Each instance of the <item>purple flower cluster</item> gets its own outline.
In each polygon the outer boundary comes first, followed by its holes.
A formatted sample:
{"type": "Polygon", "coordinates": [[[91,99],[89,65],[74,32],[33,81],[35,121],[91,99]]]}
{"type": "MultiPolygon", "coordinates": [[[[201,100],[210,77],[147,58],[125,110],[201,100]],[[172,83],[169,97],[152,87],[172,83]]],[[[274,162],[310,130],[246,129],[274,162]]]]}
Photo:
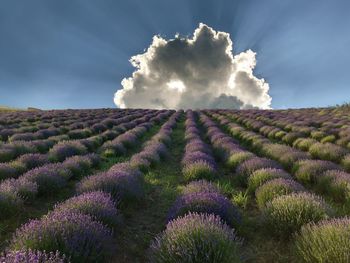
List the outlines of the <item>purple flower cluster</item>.
{"type": "Polygon", "coordinates": [[[58,251],[70,258],[72,262],[104,262],[108,253],[108,243],[111,242],[111,230],[100,223],[94,220],[91,216],[79,213],[62,210],[50,213],[39,220],[32,220],[17,229],[10,244],[10,248],[15,251],[29,249],[43,251],[58,251]]]}
{"type": "Polygon", "coordinates": [[[315,223],[323,219],[329,218],[333,213],[329,206],[325,203],[323,199],[315,195],[303,192],[305,193],[294,193],[278,196],[274,198],[269,202],[267,204],[263,212],[265,220],[267,220],[268,224],[272,227],[273,231],[279,235],[289,236],[299,230],[304,225],[311,222],[315,223]]]}
{"type": "Polygon", "coordinates": [[[290,179],[278,178],[265,182],[267,183],[263,184],[259,187],[257,189],[255,193],[257,203],[260,209],[262,209],[265,207],[266,203],[279,196],[297,192],[302,192],[306,191],[304,187],[295,181],[290,179]]]}
{"type": "Polygon", "coordinates": [[[205,180],[196,180],[198,181],[193,181],[189,183],[183,188],[182,193],[184,195],[196,193],[218,193],[220,192],[218,187],[214,184],[205,180]]]}
{"type": "Polygon", "coordinates": [[[180,217],[191,212],[201,213],[212,214],[219,216],[225,223],[231,226],[238,226],[240,222],[240,216],[238,211],[228,199],[219,193],[215,192],[199,192],[186,194],[181,195],[175,202],[173,206],[170,210],[168,214],[168,222],[178,217],[180,217]]]}
{"type": "Polygon", "coordinates": [[[157,236],[151,245],[150,252],[150,262],[158,263],[165,262],[173,263],[182,262],[207,262],[218,263],[241,262],[239,254],[240,241],[236,236],[233,230],[223,222],[218,216],[206,214],[189,213],[168,223],[164,232],[157,236]]]}
{"type": "Polygon", "coordinates": [[[43,165],[49,163],[49,159],[47,155],[45,154],[33,153],[29,153],[31,154],[24,154],[15,160],[21,163],[25,166],[26,170],[29,170],[43,165]]]}
{"type": "Polygon", "coordinates": [[[299,150],[293,148],[289,146],[275,143],[267,143],[262,146],[262,151],[266,156],[275,160],[282,164],[282,165],[288,169],[291,169],[294,164],[295,163],[301,160],[305,160],[310,159],[310,156],[306,153],[299,150]]]}
{"type": "Polygon", "coordinates": [[[5,193],[8,195],[16,196],[16,198],[24,200],[30,200],[34,198],[37,195],[38,191],[38,187],[37,183],[31,181],[24,177],[21,177],[17,179],[8,179],[1,182],[0,187],[0,193],[5,193]]]}
{"type": "Polygon", "coordinates": [[[332,199],[336,201],[337,202],[344,203],[348,204],[350,200],[350,174],[346,172],[338,170],[328,170],[323,173],[318,179],[318,189],[332,197],[332,199]]]}
{"type": "Polygon", "coordinates": [[[95,192],[85,193],[69,199],[62,203],[55,206],[55,212],[62,211],[86,214],[91,216],[95,220],[101,222],[106,225],[110,227],[114,227],[120,220],[119,212],[116,207],[116,203],[112,199],[110,194],[99,191],[95,192]]]}
{"type": "Polygon", "coordinates": [[[56,192],[66,186],[67,182],[67,178],[64,176],[68,175],[71,178],[71,174],[69,170],[65,168],[60,164],[50,164],[38,168],[32,169],[24,174],[19,178],[24,178],[29,181],[37,184],[38,188],[38,194],[42,195],[51,194],[56,192]]]}
{"type": "Polygon", "coordinates": [[[143,196],[142,175],[137,171],[122,171],[112,167],[110,171],[104,172],[99,173],[88,177],[83,178],[77,187],[77,191],[80,193],[96,191],[101,191],[112,194],[113,198],[122,204],[142,198],[143,196]]]}
{"type": "Polygon", "coordinates": [[[10,251],[0,256],[0,262],[5,263],[67,263],[68,261],[64,255],[62,257],[58,251],[48,253],[36,250],[18,250],[16,251],[10,251]]]}
{"type": "Polygon", "coordinates": [[[62,141],[64,142],[60,142],[57,144],[50,150],[49,155],[50,160],[55,161],[63,161],[67,158],[76,155],[80,155],[85,154],[87,153],[87,149],[83,144],[78,141],[62,141]]]}
{"type": "Polygon", "coordinates": [[[340,218],[323,220],[317,223],[318,224],[312,223],[303,226],[300,232],[296,237],[296,251],[302,261],[309,263],[334,262],[339,262],[344,263],[349,261],[350,255],[350,218],[346,217],[340,218]]]}
{"type": "Polygon", "coordinates": [[[294,164],[293,170],[294,174],[298,180],[304,183],[310,184],[314,184],[318,181],[318,177],[322,176],[322,173],[329,170],[341,170],[341,168],[336,164],[329,161],[315,160],[303,160],[298,162],[294,164]]]}
{"type": "Polygon", "coordinates": [[[264,168],[271,168],[280,169],[282,168],[279,164],[272,160],[264,158],[256,157],[255,158],[251,158],[243,162],[237,166],[236,173],[242,178],[245,184],[247,180],[251,174],[257,170],[264,168]]]}
{"type": "Polygon", "coordinates": [[[257,170],[250,175],[248,179],[248,190],[249,192],[254,193],[258,187],[269,181],[277,178],[292,179],[291,175],[283,170],[282,169],[270,168],[263,168],[258,170],[257,170]]]}

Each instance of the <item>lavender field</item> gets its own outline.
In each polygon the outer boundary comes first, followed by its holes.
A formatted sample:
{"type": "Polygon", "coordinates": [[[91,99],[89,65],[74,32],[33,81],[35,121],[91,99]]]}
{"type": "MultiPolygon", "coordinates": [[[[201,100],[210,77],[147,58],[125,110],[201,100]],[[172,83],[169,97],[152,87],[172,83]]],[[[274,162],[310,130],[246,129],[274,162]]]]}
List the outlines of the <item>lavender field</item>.
{"type": "Polygon", "coordinates": [[[334,107],[287,110],[177,110],[109,109],[83,110],[20,111],[0,112],[0,262],[8,263],[109,262],[206,262],[210,263],[249,262],[308,262],[313,263],[350,262],[350,156],[350,120],[349,107],[334,107]]]}

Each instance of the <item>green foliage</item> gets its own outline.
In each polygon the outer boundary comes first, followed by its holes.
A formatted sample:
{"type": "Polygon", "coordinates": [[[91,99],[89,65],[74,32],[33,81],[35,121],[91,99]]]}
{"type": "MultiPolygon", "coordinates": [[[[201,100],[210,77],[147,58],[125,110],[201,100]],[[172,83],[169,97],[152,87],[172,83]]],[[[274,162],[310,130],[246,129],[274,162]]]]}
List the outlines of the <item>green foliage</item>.
{"type": "Polygon", "coordinates": [[[294,194],[284,195],[275,198],[268,202],[263,212],[265,218],[269,226],[274,233],[280,236],[287,237],[300,229],[302,225],[311,222],[316,222],[328,218],[331,213],[330,210],[323,200],[316,196],[305,193],[292,193],[294,194]]]}
{"type": "Polygon", "coordinates": [[[349,218],[341,218],[337,219],[334,219],[323,221],[317,224],[313,224],[305,225],[297,236],[295,241],[296,247],[296,251],[303,262],[310,263],[348,263],[350,256],[350,223],[349,218]]]}

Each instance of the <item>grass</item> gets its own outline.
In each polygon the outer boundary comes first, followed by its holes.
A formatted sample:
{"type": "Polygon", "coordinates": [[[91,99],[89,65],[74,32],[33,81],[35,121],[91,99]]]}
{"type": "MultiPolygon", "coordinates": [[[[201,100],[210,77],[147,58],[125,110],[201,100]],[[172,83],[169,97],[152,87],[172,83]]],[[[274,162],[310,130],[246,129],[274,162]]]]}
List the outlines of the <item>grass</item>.
{"type": "Polygon", "coordinates": [[[129,207],[123,211],[124,221],[124,226],[117,233],[116,253],[111,262],[131,262],[135,263],[142,262],[147,262],[147,251],[151,243],[155,236],[165,229],[166,223],[166,217],[169,209],[175,200],[180,191],[180,187],[184,182],[182,175],[180,162],[182,157],[185,144],[184,137],[184,120],[182,119],[174,129],[172,135],[172,142],[170,146],[170,154],[168,158],[144,175],[145,181],[145,199],[138,204],[129,207]]]}

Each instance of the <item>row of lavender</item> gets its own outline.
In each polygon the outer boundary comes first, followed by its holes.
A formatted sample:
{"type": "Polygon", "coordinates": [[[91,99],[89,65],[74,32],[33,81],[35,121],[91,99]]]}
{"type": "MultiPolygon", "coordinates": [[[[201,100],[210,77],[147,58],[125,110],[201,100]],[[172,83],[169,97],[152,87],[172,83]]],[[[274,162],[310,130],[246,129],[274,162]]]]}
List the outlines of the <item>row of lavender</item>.
{"type": "MultiPolygon", "coordinates": [[[[48,111],[35,113],[29,112],[19,112],[8,114],[9,115],[3,114],[0,117],[0,142],[23,140],[28,141],[40,139],[43,139],[60,134],[70,133],[72,130],[89,128],[93,130],[98,130],[105,126],[109,126],[111,122],[113,123],[114,119],[132,114],[140,110],[128,110],[75,110],[53,111],[48,111]]],[[[74,136],[74,132],[70,134],[74,136]]]]}
{"type": "MultiPolygon", "coordinates": [[[[130,162],[115,164],[107,172],[103,172],[84,178],[77,186],[77,190],[80,194],[56,206],[54,210],[39,220],[33,220],[18,229],[10,243],[9,250],[6,255],[2,257],[2,262],[13,262],[14,258],[19,258],[18,262],[104,262],[110,257],[112,248],[113,231],[117,232],[118,228],[122,223],[120,219],[120,212],[116,205],[124,206],[143,197],[142,174],[133,159],[144,159],[150,161],[150,156],[165,157],[167,150],[166,144],[170,142],[170,135],[180,113],[175,113],[161,128],[159,132],[146,144],[141,152],[133,156],[130,162]]],[[[140,134],[134,131],[132,136],[124,136],[132,139],[126,141],[125,146],[137,143],[140,134]]],[[[167,115],[171,114],[170,110],[167,115]]],[[[156,157],[152,160],[159,159],[156,157]]]]}
{"type": "MultiPolygon", "coordinates": [[[[56,154],[56,158],[63,162],[52,164],[46,164],[40,167],[31,170],[25,173],[16,179],[7,179],[0,183],[0,204],[1,218],[4,218],[19,210],[24,202],[29,202],[38,196],[52,195],[66,186],[69,180],[78,179],[87,174],[95,167],[99,164],[99,156],[95,154],[86,154],[89,150],[79,141],[70,141],[56,145],[53,149],[56,154]]],[[[151,113],[143,117],[136,119],[132,122],[128,122],[128,126],[129,130],[115,138],[113,142],[120,144],[125,149],[134,145],[129,142],[134,140],[142,135],[151,127],[153,122],[163,120],[170,114],[162,111],[157,113],[151,113]]],[[[40,159],[33,158],[33,162],[39,163],[40,159]]],[[[100,145],[103,141],[101,139],[100,145]]]]}
{"type": "Polygon", "coordinates": [[[318,191],[331,197],[334,201],[348,206],[350,203],[349,194],[350,178],[350,174],[345,172],[342,166],[329,161],[319,160],[313,160],[312,156],[290,146],[273,143],[268,139],[252,131],[247,131],[241,126],[227,119],[224,124],[227,124],[232,135],[243,140],[256,151],[277,161],[293,174],[297,180],[308,186],[311,186],[318,191]]]}
{"type": "Polygon", "coordinates": [[[236,121],[257,132],[258,132],[272,140],[284,143],[300,150],[308,152],[313,158],[331,161],[339,164],[348,171],[350,171],[350,136],[349,121],[345,122],[344,121],[337,123],[336,118],[325,123],[334,124],[328,129],[318,129],[314,127],[306,126],[297,126],[294,122],[286,124],[285,122],[273,121],[267,117],[263,116],[264,112],[259,113],[254,111],[252,112],[243,112],[239,114],[235,112],[226,111],[227,114],[236,121]]]}
{"type": "MultiPolygon", "coordinates": [[[[0,163],[0,179],[17,176],[27,170],[31,169],[36,163],[30,162],[33,160],[37,160],[38,164],[45,162],[49,162],[62,161],[62,157],[57,155],[59,152],[60,146],[55,146],[64,144],[71,139],[70,137],[56,136],[57,137],[44,140],[30,141],[32,142],[24,141],[20,141],[11,143],[3,144],[0,150],[1,159],[12,162],[4,163],[0,163]],[[15,160],[14,160],[15,157],[19,157],[15,160]]],[[[112,139],[129,128],[135,120],[142,121],[142,117],[144,117],[146,112],[136,112],[135,114],[127,116],[122,116],[110,122],[110,128],[105,127],[92,135],[90,133],[81,135],[79,142],[83,144],[83,146],[79,148],[84,150],[85,147],[91,151],[95,150],[98,144],[108,139],[112,139]]],[[[147,113],[152,115],[152,112],[147,113]]],[[[78,140],[78,137],[73,138],[78,140]]],[[[76,140],[72,140],[73,143],[76,140]]]]}
{"type": "MultiPolygon", "coordinates": [[[[285,171],[282,170],[282,166],[272,160],[258,157],[251,152],[240,149],[235,153],[231,154],[227,159],[227,163],[231,168],[235,168],[236,174],[242,178],[241,182],[248,187],[248,192],[253,193],[267,223],[275,234],[284,238],[294,234],[297,251],[303,261],[308,262],[347,262],[349,255],[349,244],[342,242],[349,237],[349,230],[350,222],[347,217],[333,219],[334,211],[323,199],[318,196],[308,193],[303,186],[294,181],[293,177],[285,171]],[[324,253],[326,248],[328,252],[324,253]]],[[[246,131],[241,127],[232,123],[225,116],[206,111],[206,113],[219,121],[221,125],[228,127],[228,130],[238,139],[243,142],[249,147],[260,154],[266,153],[266,149],[271,143],[267,140],[252,132],[246,131]]],[[[315,174],[320,173],[328,168],[320,168],[315,173],[314,169],[320,161],[308,160],[298,161],[294,166],[295,176],[299,181],[301,174],[311,173],[315,174]]],[[[278,155],[274,155],[275,159],[283,158],[283,155],[297,156],[293,149],[288,151],[284,146],[284,152],[280,151],[278,155]]],[[[339,171],[333,169],[333,175],[326,171],[325,173],[329,183],[331,177],[340,173],[339,171]]]]}
{"type": "Polygon", "coordinates": [[[185,123],[186,127],[185,135],[186,143],[185,153],[182,161],[183,169],[183,174],[186,181],[192,181],[184,187],[181,194],[170,209],[168,215],[166,229],[156,237],[151,246],[150,262],[241,262],[239,249],[241,242],[237,237],[233,228],[237,227],[240,223],[240,216],[238,211],[226,197],[221,194],[219,189],[213,184],[203,179],[214,179],[217,175],[216,163],[212,155],[210,147],[202,141],[196,122],[196,113],[190,110],[186,112],[187,119],[185,123]]]}
{"type": "Polygon", "coordinates": [[[268,111],[250,110],[242,112],[230,111],[230,113],[238,113],[245,119],[254,119],[257,121],[255,125],[267,124],[279,128],[270,134],[272,137],[274,133],[279,132],[281,136],[283,133],[291,133],[290,137],[296,136],[299,137],[310,137],[318,141],[325,142],[333,142],[338,145],[346,147],[350,143],[349,126],[349,120],[350,120],[348,112],[344,111],[340,112],[330,109],[306,109],[300,110],[268,111]]]}

